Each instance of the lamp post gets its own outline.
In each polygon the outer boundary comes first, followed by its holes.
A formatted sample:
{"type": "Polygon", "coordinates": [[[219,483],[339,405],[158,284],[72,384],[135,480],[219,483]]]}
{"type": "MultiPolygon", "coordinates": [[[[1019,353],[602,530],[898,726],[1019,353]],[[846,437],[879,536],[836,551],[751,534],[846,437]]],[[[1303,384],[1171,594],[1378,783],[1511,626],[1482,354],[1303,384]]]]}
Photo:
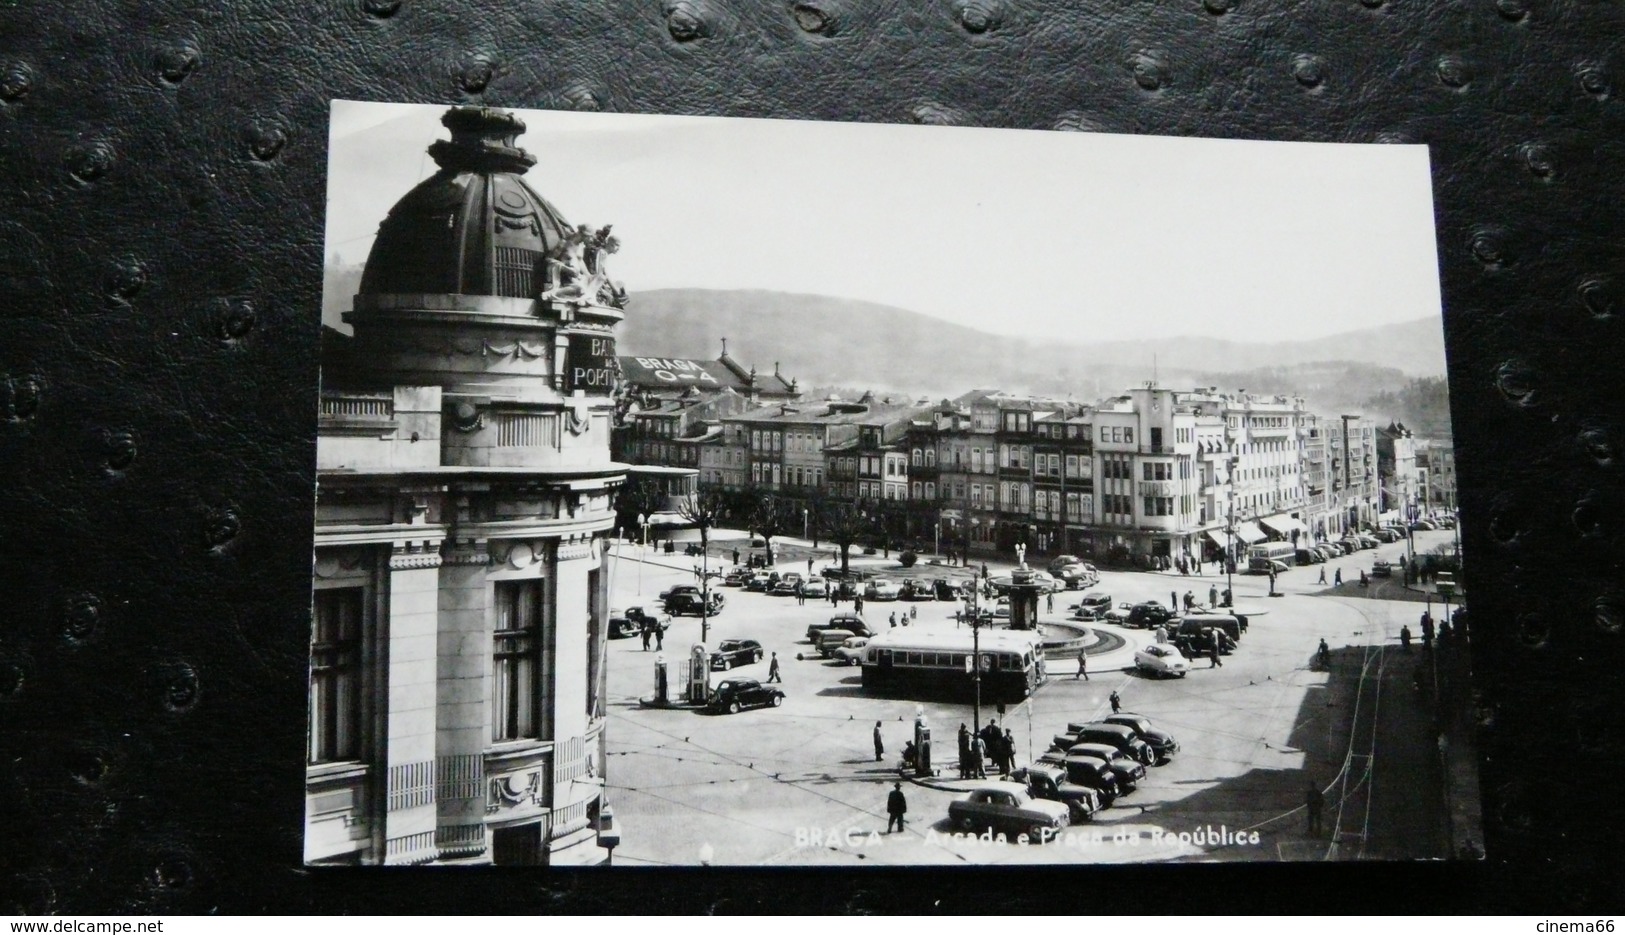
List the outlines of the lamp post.
{"type": "Polygon", "coordinates": [[[973,677],[974,694],[973,699],[973,729],[972,736],[978,736],[980,732],[980,676],[982,664],[979,648],[979,632],[981,624],[979,590],[973,583],[971,590],[971,606],[970,623],[973,634],[973,653],[968,661],[973,677]]]}
{"type": "Polygon", "coordinates": [[[647,558],[647,535],[649,518],[648,514],[639,514],[638,519],[641,529],[640,557],[638,563],[638,578],[637,593],[641,597],[642,570],[647,558]]]}

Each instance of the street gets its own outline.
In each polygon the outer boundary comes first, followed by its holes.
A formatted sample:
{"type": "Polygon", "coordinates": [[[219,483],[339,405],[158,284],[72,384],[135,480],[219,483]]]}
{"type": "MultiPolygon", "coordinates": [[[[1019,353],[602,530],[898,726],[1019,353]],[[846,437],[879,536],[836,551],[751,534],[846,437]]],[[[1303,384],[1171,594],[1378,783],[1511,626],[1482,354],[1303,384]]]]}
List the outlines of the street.
{"type": "MultiPolygon", "coordinates": [[[[625,836],[614,858],[628,865],[988,864],[1208,860],[1413,859],[1448,856],[1430,713],[1412,689],[1412,669],[1422,651],[1400,652],[1399,627],[1416,624],[1422,605],[1409,600],[1374,599],[1359,593],[1358,573],[1378,557],[1394,559],[1402,546],[1394,543],[1319,566],[1344,572],[1341,588],[1320,586],[1316,566],[1295,568],[1277,580],[1278,597],[1270,597],[1265,577],[1235,575],[1235,605],[1257,613],[1236,651],[1217,668],[1198,658],[1185,679],[1155,680],[1133,670],[1133,650],[1152,641],[1150,632],[1089,623],[1123,636],[1128,644],[1090,657],[1089,681],[1075,680],[1072,657],[1050,659],[1050,681],[1023,705],[980,712],[1015,733],[1018,765],[1036,760],[1067,723],[1109,714],[1109,694],[1176,737],[1181,749],[1169,764],[1153,767],[1137,790],[1043,846],[955,837],[946,810],[964,783],[902,781],[909,806],[906,831],[887,836],[886,796],[899,777],[898,758],[912,731],[916,701],[866,696],[859,669],[818,659],[804,640],[806,626],[834,614],[831,604],[725,588],[726,608],[711,620],[710,640],[752,638],[780,657],[786,703],[729,715],[640,707],[636,699],[653,691],[655,658],[636,638],[609,642],[608,796],[625,836]],[[1326,791],[1322,834],[1308,835],[1304,805],[1310,784],[1326,791]],[[1332,648],[1330,673],[1310,664],[1321,638],[1332,648]],[[878,720],[887,752],[876,763],[871,736],[878,720]]],[[[693,556],[657,554],[626,543],[612,562],[612,607],[658,611],[658,591],[693,581],[693,556]]],[[[1204,604],[1211,584],[1224,589],[1224,577],[1104,570],[1095,591],[1120,601],[1161,600],[1189,590],[1204,604]]],[[[934,735],[934,761],[941,772],[954,773],[954,733],[974,719],[971,705],[921,700],[934,735]]],[[[887,628],[889,614],[919,611],[914,626],[955,628],[952,602],[866,602],[863,617],[879,631],[887,628]]],[[[678,617],[665,639],[665,658],[679,660],[701,636],[697,617],[678,617]]],[[[890,559],[854,557],[854,566],[898,577],[947,577],[947,568],[923,565],[904,574],[890,559]]],[[[1062,619],[1081,591],[1060,592],[1045,619],[1062,619]]],[[[779,568],[806,573],[805,550],[784,549],[779,568]]],[[[726,673],[766,681],[767,660],[726,673]]],[[[1416,547],[1424,551],[1451,534],[1418,533],[1416,547]]],[[[1011,566],[988,562],[995,576],[1011,566]]]]}

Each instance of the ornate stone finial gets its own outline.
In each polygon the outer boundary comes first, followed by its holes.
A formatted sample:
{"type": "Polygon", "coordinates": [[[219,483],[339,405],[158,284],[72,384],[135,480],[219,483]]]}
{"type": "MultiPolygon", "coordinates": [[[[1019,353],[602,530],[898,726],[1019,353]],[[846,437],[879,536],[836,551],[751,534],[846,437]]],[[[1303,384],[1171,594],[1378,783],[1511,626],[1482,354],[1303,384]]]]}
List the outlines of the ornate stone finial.
{"type": "Polygon", "coordinates": [[[440,120],[451,132],[453,138],[432,143],[428,151],[430,155],[442,169],[459,171],[524,173],[535,164],[536,158],[517,145],[516,138],[527,129],[522,120],[512,113],[488,107],[466,106],[450,108],[440,120]]]}

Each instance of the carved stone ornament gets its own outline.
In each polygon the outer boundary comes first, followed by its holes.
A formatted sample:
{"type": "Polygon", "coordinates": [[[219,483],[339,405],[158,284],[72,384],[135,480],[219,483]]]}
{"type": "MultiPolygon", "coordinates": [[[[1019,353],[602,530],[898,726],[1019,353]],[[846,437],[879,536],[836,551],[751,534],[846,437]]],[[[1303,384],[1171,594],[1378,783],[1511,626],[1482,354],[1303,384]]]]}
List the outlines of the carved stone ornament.
{"type": "Polygon", "coordinates": [[[566,420],[566,427],[572,435],[579,436],[590,430],[590,401],[586,399],[582,390],[576,389],[566,401],[568,409],[566,420]]]}
{"type": "Polygon", "coordinates": [[[485,423],[484,414],[477,406],[471,403],[464,402],[456,404],[452,413],[452,425],[455,430],[464,433],[471,433],[484,427],[485,423]]]}
{"type": "Polygon", "coordinates": [[[529,805],[539,806],[543,804],[541,792],[541,772],[534,770],[495,778],[490,781],[487,808],[488,813],[495,812],[502,808],[529,805]]]}
{"type": "Polygon", "coordinates": [[[365,561],[365,553],[362,549],[349,548],[340,550],[322,550],[317,556],[314,563],[314,572],[316,577],[324,579],[349,575],[362,568],[365,561]]]}

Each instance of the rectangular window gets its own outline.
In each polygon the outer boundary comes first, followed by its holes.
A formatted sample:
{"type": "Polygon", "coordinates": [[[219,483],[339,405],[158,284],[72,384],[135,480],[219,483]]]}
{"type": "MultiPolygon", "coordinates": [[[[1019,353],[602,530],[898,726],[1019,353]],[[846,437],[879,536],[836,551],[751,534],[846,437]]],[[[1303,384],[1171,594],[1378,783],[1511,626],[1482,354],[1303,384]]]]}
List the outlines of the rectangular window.
{"type": "Polygon", "coordinates": [[[316,590],[310,662],[309,727],[309,760],[312,764],[359,759],[361,724],[361,666],[363,587],[316,590]]]}
{"type": "Polygon", "coordinates": [[[602,660],[604,633],[603,626],[605,618],[603,611],[605,605],[603,589],[604,578],[600,569],[594,568],[587,573],[588,607],[588,655],[585,710],[589,718],[597,717],[601,713],[598,708],[598,689],[602,674],[602,660]]]}
{"type": "Polygon", "coordinates": [[[547,679],[542,664],[543,611],[543,579],[519,580],[496,583],[496,616],[493,657],[492,740],[496,742],[538,738],[542,736],[541,689],[547,679]]]}

